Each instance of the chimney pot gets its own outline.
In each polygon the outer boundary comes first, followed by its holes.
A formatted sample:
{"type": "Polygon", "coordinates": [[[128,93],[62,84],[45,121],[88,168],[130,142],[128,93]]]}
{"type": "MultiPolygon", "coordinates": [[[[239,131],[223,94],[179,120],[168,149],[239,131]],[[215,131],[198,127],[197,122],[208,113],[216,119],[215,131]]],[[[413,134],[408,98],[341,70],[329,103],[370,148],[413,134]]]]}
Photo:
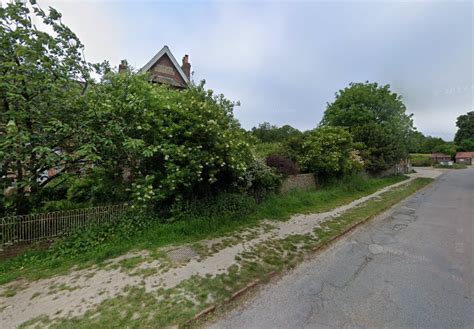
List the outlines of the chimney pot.
{"type": "Polygon", "coordinates": [[[119,73],[121,73],[126,72],[127,68],[127,61],[125,60],[121,60],[121,64],[120,62],[118,69],[119,73]]]}
{"type": "Polygon", "coordinates": [[[189,80],[190,78],[191,68],[191,64],[189,62],[189,56],[187,54],[183,56],[182,63],[182,69],[185,74],[186,75],[189,80]]]}

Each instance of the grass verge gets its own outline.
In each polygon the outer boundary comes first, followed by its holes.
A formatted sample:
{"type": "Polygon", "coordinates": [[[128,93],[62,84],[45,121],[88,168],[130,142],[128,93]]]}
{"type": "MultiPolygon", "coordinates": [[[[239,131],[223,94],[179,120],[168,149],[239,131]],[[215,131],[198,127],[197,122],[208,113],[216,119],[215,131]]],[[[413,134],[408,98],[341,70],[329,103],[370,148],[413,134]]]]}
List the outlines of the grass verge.
{"type": "MultiPolygon", "coordinates": [[[[73,255],[65,255],[57,254],[50,250],[32,250],[11,259],[6,260],[0,263],[0,284],[6,283],[19,278],[34,280],[68,272],[72,268],[80,269],[101,263],[106,260],[123,254],[132,250],[153,249],[169,245],[176,245],[228,235],[240,229],[258,224],[261,220],[266,219],[284,220],[295,214],[324,212],[374,192],[382,188],[407,179],[407,176],[393,176],[377,179],[363,179],[359,177],[354,177],[325,186],[318,190],[298,191],[293,191],[287,194],[272,196],[243,214],[236,213],[224,218],[217,216],[204,217],[200,216],[195,217],[191,214],[186,218],[176,222],[164,223],[158,220],[139,234],[129,236],[126,240],[121,237],[108,239],[78,253],[73,255]]],[[[81,241],[77,241],[77,248],[81,248],[81,241]]]]}
{"type": "Polygon", "coordinates": [[[166,327],[177,324],[181,327],[189,327],[198,324],[201,318],[195,320],[196,316],[218,305],[222,305],[230,301],[257,280],[264,281],[273,273],[280,273],[295,266],[303,260],[308,251],[319,249],[349,230],[386,210],[430,183],[433,179],[423,178],[418,178],[407,184],[384,193],[376,200],[370,200],[338,217],[325,222],[311,234],[305,235],[293,235],[281,240],[271,240],[257,246],[243,253],[238,261],[228,269],[227,273],[220,274],[213,277],[203,277],[195,276],[170,289],[160,289],[156,291],[146,292],[143,286],[131,287],[125,295],[105,301],[94,310],[88,311],[84,316],[76,318],[51,320],[45,317],[41,317],[24,324],[30,326],[49,326],[53,328],[99,328],[122,327],[134,328],[151,327],[166,327]]]}

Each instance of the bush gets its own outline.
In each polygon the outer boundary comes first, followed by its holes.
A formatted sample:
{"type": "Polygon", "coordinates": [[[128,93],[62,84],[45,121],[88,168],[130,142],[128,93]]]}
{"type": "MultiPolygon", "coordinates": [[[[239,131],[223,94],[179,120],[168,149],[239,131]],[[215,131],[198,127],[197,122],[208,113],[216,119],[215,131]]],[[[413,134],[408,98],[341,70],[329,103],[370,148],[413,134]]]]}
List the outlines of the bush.
{"type": "Polygon", "coordinates": [[[266,165],[263,160],[259,159],[255,159],[250,165],[244,176],[242,185],[244,186],[244,190],[248,193],[253,196],[259,201],[263,200],[266,196],[273,193],[277,190],[281,183],[281,176],[274,172],[274,170],[266,165]]]}
{"type": "Polygon", "coordinates": [[[265,158],[272,154],[277,153],[282,153],[284,149],[282,144],[278,142],[270,143],[264,143],[258,142],[254,144],[254,151],[257,157],[264,158],[265,158]]]}
{"type": "Polygon", "coordinates": [[[296,163],[292,161],[292,160],[281,155],[276,154],[272,154],[274,155],[271,155],[266,158],[266,162],[267,166],[274,168],[277,172],[286,176],[290,175],[294,175],[299,173],[299,169],[296,163]]]}
{"type": "Polygon", "coordinates": [[[151,205],[164,203],[168,204],[194,194],[198,190],[223,190],[241,180],[253,157],[247,136],[233,115],[234,104],[220,95],[214,95],[212,91],[204,89],[204,83],[181,90],[150,84],[146,75],[128,73],[118,74],[111,73],[105,76],[104,80],[87,94],[91,107],[99,109],[94,112],[94,131],[107,131],[96,147],[101,157],[100,166],[116,173],[129,172],[130,184],[134,183],[133,192],[134,201],[141,201],[147,196],[153,196],[146,201],[151,205]],[[151,187],[153,194],[141,187],[145,185],[151,187]]]}
{"type": "Polygon", "coordinates": [[[305,140],[309,134],[310,133],[306,132],[296,136],[292,136],[287,139],[283,145],[284,153],[282,154],[284,154],[292,160],[296,162],[299,162],[301,157],[303,153],[303,147],[305,140]]]}
{"type": "Polygon", "coordinates": [[[350,172],[353,168],[353,147],[352,138],[349,132],[342,128],[338,127],[332,127],[328,126],[315,129],[310,133],[303,146],[302,164],[307,170],[316,174],[319,178],[323,180],[336,176],[342,176],[350,172]]]}
{"type": "Polygon", "coordinates": [[[132,239],[149,227],[158,220],[149,214],[140,214],[131,212],[124,215],[117,221],[104,225],[92,224],[62,239],[57,240],[51,247],[49,251],[53,257],[66,256],[76,256],[93,250],[99,248],[104,244],[113,240],[120,241],[132,239]]]}
{"type": "Polygon", "coordinates": [[[171,217],[167,220],[172,221],[201,220],[224,220],[237,218],[253,212],[256,207],[256,202],[255,198],[249,195],[238,193],[222,193],[215,196],[211,196],[204,198],[199,198],[189,201],[178,202],[174,204],[171,210],[171,217]]]}

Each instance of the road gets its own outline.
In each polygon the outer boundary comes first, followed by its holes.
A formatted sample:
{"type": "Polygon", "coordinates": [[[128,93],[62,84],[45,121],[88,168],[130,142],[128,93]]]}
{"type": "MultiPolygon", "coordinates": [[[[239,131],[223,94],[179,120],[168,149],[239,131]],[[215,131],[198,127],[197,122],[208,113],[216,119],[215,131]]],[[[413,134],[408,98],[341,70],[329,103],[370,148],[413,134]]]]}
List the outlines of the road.
{"type": "Polygon", "coordinates": [[[251,297],[210,326],[214,328],[425,328],[474,328],[473,276],[474,194],[474,168],[447,172],[429,187],[413,196],[386,213],[360,227],[328,249],[316,255],[279,280],[262,287],[251,297]]]}

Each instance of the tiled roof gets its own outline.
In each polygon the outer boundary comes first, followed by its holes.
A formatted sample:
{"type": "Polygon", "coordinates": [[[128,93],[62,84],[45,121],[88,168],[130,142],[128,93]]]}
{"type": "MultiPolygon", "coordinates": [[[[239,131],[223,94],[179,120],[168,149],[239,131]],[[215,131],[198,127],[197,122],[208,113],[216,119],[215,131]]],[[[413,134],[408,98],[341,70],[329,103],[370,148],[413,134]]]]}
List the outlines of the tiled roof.
{"type": "Polygon", "coordinates": [[[474,152],[459,152],[456,154],[456,158],[474,158],[474,152]]]}

